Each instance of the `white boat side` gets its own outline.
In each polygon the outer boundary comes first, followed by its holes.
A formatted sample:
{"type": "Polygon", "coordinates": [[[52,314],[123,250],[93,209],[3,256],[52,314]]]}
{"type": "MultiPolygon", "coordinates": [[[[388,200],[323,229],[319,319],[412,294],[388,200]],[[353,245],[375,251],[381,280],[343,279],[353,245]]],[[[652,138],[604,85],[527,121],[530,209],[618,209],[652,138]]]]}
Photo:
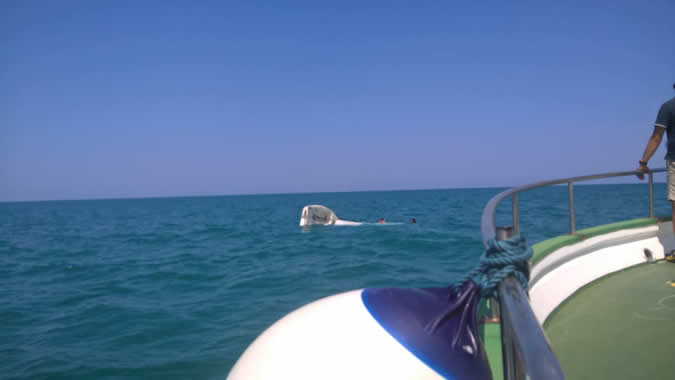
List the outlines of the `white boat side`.
{"type": "Polygon", "coordinates": [[[675,239],[673,235],[671,222],[664,222],[646,227],[625,229],[597,236],[562,247],[550,253],[532,268],[530,286],[530,302],[539,323],[543,324],[554,310],[581,288],[602,277],[629,267],[645,263],[649,261],[644,252],[647,248],[655,260],[663,259],[666,252],[675,248],[675,239]]]}

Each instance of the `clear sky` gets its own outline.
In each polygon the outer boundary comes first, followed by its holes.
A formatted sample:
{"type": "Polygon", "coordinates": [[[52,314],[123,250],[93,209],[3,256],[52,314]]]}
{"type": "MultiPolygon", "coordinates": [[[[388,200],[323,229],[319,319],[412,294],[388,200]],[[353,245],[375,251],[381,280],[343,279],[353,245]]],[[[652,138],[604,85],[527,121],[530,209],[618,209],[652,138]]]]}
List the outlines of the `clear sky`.
{"type": "MultiPolygon", "coordinates": [[[[92,198],[506,186],[552,178],[636,168],[660,105],[675,94],[675,1],[494,2],[424,1],[274,1],[4,1],[0,3],[0,201],[92,198]]],[[[651,161],[652,166],[663,166],[663,146],[651,161]]]]}

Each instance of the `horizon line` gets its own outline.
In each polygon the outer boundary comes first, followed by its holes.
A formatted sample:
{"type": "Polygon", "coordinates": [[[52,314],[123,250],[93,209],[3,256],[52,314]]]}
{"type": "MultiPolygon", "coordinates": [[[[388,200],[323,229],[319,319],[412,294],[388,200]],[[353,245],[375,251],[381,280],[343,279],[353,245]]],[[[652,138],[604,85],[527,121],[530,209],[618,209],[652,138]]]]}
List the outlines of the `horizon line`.
{"type": "MultiPolygon", "coordinates": [[[[291,195],[314,194],[362,193],[379,192],[397,192],[420,191],[456,190],[483,189],[506,189],[515,187],[517,186],[484,186],[474,187],[470,186],[468,187],[449,187],[435,188],[413,189],[393,189],[359,190],[331,191],[295,192],[245,193],[221,194],[177,195],[155,196],[134,196],[78,198],[52,199],[9,200],[0,200],[0,204],[42,202],[65,202],[88,201],[125,200],[162,199],[222,197],[261,196],[274,195],[291,195]]],[[[646,180],[644,183],[640,182],[636,183],[575,183],[575,186],[619,185],[636,185],[647,184],[646,180]]],[[[565,184],[550,185],[549,187],[562,186],[565,184]]],[[[659,182],[655,181],[654,184],[665,184],[666,182],[659,182]]]]}

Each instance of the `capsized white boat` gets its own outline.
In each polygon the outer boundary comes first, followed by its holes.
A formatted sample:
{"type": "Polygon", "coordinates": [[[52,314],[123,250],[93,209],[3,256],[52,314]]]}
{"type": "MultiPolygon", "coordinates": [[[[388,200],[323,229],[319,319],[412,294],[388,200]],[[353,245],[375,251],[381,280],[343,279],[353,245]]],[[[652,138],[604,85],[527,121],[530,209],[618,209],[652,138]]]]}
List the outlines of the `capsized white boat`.
{"type": "Polygon", "coordinates": [[[358,222],[343,220],[339,219],[335,213],[330,209],[322,205],[308,205],[303,208],[299,224],[302,227],[314,225],[361,225],[363,222],[358,222]]]}

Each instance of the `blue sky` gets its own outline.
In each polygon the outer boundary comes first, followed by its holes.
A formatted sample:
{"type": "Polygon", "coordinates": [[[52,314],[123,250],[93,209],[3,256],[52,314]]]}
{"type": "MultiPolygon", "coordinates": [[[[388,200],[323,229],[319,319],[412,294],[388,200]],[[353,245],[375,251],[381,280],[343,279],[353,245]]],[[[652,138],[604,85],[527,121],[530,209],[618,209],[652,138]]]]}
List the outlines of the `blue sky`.
{"type": "MultiPolygon", "coordinates": [[[[642,153],[660,104],[674,95],[675,69],[675,1],[639,2],[510,2],[390,1],[382,2],[80,1],[0,1],[0,59],[0,201],[193,195],[507,186],[564,176],[633,169],[642,153]]],[[[662,166],[663,146],[652,160],[652,166],[662,166]]]]}

